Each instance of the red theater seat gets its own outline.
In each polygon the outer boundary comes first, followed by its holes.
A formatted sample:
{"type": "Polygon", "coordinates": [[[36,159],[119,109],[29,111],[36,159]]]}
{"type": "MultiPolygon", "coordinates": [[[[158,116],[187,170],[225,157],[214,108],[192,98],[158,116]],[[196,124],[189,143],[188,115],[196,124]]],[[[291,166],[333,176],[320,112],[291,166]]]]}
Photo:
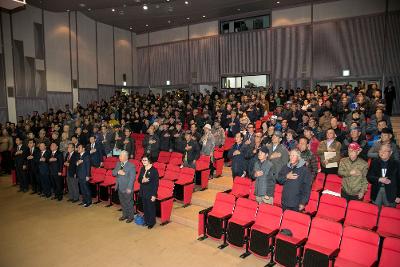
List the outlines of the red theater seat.
{"type": "Polygon", "coordinates": [[[248,244],[248,238],[250,235],[250,228],[254,223],[257,210],[258,206],[257,202],[250,200],[246,198],[239,198],[236,202],[235,208],[231,218],[229,219],[228,223],[226,239],[220,247],[222,249],[228,245],[226,241],[230,244],[237,247],[242,247],[246,244],[248,244]]]}
{"type": "Polygon", "coordinates": [[[326,181],[325,180],[324,190],[329,190],[333,192],[341,194],[342,183],[342,179],[340,176],[333,174],[327,174],[326,181]]]}
{"type": "Polygon", "coordinates": [[[281,207],[281,202],[282,196],[283,186],[279,184],[276,184],[275,187],[273,202],[273,204],[279,207],[281,207]]]}
{"type": "Polygon", "coordinates": [[[275,237],[278,232],[281,223],[282,215],[282,208],[266,204],[261,204],[259,207],[254,225],[251,228],[249,241],[250,245],[248,247],[251,252],[258,256],[265,258],[273,251],[273,246],[275,242],[275,237]]]}
{"type": "Polygon", "coordinates": [[[103,165],[103,167],[106,169],[114,169],[118,160],[118,158],[116,157],[108,157],[104,160],[103,165]]]}
{"type": "Polygon", "coordinates": [[[181,170],[179,166],[170,164],[168,164],[166,168],[166,170],[164,176],[164,180],[167,180],[174,181],[178,180],[181,170]]]}
{"type": "Polygon", "coordinates": [[[227,190],[226,192],[231,194],[235,196],[236,198],[243,197],[248,197],[249,195],[250,189],[252,182],[252,180],[246,177],[236,177],[234,180],[233,185],[231,190],[227,190]]]}
{"type": "Polygon", "coordinates": [[[346,199],[338,197],[328,194],[323,194],[320,199],[320,200],[316,217],[320,217],[331,220],[339,222],[341,222],[344,220],[346,209],[347,204],[346,199]]]}
{"type": "Polygon", "coordinates": [[[309,201],[305,207],[305,212],[313,217],[316,213],[318,208],[318,204],[320,195],[319,192],[315,191],[312,191],[310,195],[309,201]]]}
{"type": "Polygon", "coordinates": [[[317,173],[316,177],[312,185],[312,191],[322,191],[324,187],[326,176],[326,174],[324,173],[318,172],[320,173],[317,173]]]}
{"type": "Polygon", "coordinates": [[[209,208],[203,210],[199,212],[199,223],[198,232],[200,237],[199,240],[204,240],[209,236],[215,239],[220,239],[225,236],[226,232],[227,224],[228,219],[231,218],[232,214],[235,204],[235,196],[225,193],[221,192],[216,194],[216,199],[213,206],[209,208]]]}
{"type": "Polygon", "coordinates": [[[311,219],[309,215],[289,210],[286,210],[283,215],[282,224],[281,222],[280,231],[284,230],[290,230],[292,236],[285,235],[281,232],[278,233],[276,237],[275,248],[275,261],[284,266],[295,266],[300,263],[300,259],[302,254],[302,246],[306,243],[311,221],[311,219]]]}
{"type": "Polygon", "coordinates": [[[339,267],[368,266],[372,266],[377,263],[378,255],[379,239],[379,235],[374,232],[350,226],[345,226],[343,233],[342,242],[340,247],[340,251],[338,257],[336,258],[334,266],[339,267]]]}
{"type": "Polygon", "coordinates": [[[171,156],[171,152],[161,151],[160,151],[157,162],[164,163],[164,164],[168,164],[170,160],[171,156]]]}
{"type": "Polygon", "coordinates": [[[378,214],[379,210],[377,205],[372,204],[354,200],[349,202],[347,209],[346,217],[344,223],[344,225],[357,227],[362,228],[369,230],[375,230],[377,224],[378,214]]]}
{"type": "Polygon", "coordinates": [[[340,223],[322,219],[320,218],[314,218],[311,227],[307,242],[304,248],[303,266],[310,267],[324,267],[333,266],[333,261],[339,252],[339,248],[341,240],[342,232],[342,226],[340,223]]]}
{"type": "Polygon", "coordinates": [[[195,181],[196,185],[201,185],[201,189],[204,190],[208,187],[208,182],[210,174],[210,158],[209,156],[201,155],[197,161],[196,162],[196,169],[195,167],[196,172],[195,177],[195,181]]]}
{"type": "Polygon", "coordinates": [[[254,193],[255,193],[255,181],[252,181],[249,192],[249,199],[255,201],[256,201],[256,197],[254,193]]]}
{"type": "Polygon", "coordinates": [[[379,219],[377,230],[377,231],[381,236],[386,237],[395,237],[400,238],[400,210],[395,208],[387,207],[382,206],[384,207],[381,208],[379,219]]]}
{"type": "Polygon", "coordinates": [[[214,151],[214,163],[213,163],[215,170],[215,175],[216,177],[220,177],[222,174],[224,164],[223,151],[216,151],[218,150],[214,151]]]}
{"type": "Polygon", "coordinates": [[[108,170],[106,174],[103,182],[98,185],[101,187],[102,187],[106,188],[108,194],[109,204],[105,207],[110,207],[113,205],[112,200],[113,192],[113,188],[112,188],[116,183],[116,177],[113,176],[111,170],[108,170]]]}
{"type": "Polygon", "coordinates": [[[100,185],[105,179],[105,177],[107,170],[103,168],[96,168],[92,167],[91,170],[91,178],[88,182],[96,186],[97,201],[93,203],[96,204],[97,204],[101,202],[100,197],[100,185]]]}
{"type": "Polygon", "coordinates": [[[383,242],[383,246],[380,260],[379,265],[379,267],[398,267],[400,262],[400,239],[391,237],[387,237],[389,238],[385,238],[383,242]]]}
{"type": "Polygon", "coordinates": [[[160,179],[164,177],[165,173],[166,165],[167,164],[159,162],[155,162],[154,161],[153,166],[157,169],[159,176],[160,179]]]}
{"type": "Polygon", "coordinates": [[[159,185],[157,193],[156,208],[156,214],[161,220],[161,225],[165,225],[165,224],[169,223],[172,211],[173,205],[173,197],[174,183],[170,181],[164,179],[159,181],[159,185]]]}
{"type": "Polygon", "coordinates": [[[184,207],[188,206],[191,202],[193,192],[194,188],[194,183],[195,169],[185,167],[181,169],[181,171],[179,177],[175,182],[174,195],[175,199],[182,201],[183,201],[184,207]]]}
{"type": "Polygon", "coordinates": [[[172,152],[171,155],[171,156],[170,160],[168,164],[171,165],[175,165],[179,166],[182,165],[183,159],[183,155],[180,153],[176,152],[172,152]]]}

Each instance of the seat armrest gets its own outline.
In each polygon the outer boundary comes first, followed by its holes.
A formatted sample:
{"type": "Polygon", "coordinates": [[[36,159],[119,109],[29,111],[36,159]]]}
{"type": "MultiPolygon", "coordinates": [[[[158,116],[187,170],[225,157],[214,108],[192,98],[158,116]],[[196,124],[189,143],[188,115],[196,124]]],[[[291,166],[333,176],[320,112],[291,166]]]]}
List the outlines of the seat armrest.
{"type": "Polygon", "coordinates": [[[295,244],[297,248],[298,247],[304,246],[308,239],[309,238],[305,238],[299,241],[295,244]]]}
{"type": "Polygon", "coordinates": [[[213,206],[210,207],[205,209],[204,209],[200,211],[199,210],[199,214],[205,214],[206,215],[212,210],[213,206]]]}
{"type": "Polygon", "coordinates": [[[232,216],[232,214],[228,214],[230,215],[227,215],[223,217],[222,216],[222,220],[226,221],[230,219],[232,216]]]}
{"type": "Polygon", "coordinates": [[[339,248],[334,251],[329,255],[329,259],[334,259],[338,256],[340,249],[339,248]]]}
{"type": "Polygon", "coordinates": [[[161,202],[171,199],[173,199],[173,196],[168,196],[170,197],[166,197],[161,199],[156,199],[161,202]]]}
{"type": "Polygon", "coordinates": [[[244,228],[250,228],[255,222],[256,221],[251,221],[245,225],[244,224],[244,228]]]}
{"type": "Polygon", "coordinates": [[[227,189],[229,190],[223,191],[223,193],[227,193],[227,194],[231,193],[232,189],[227,189]]]}

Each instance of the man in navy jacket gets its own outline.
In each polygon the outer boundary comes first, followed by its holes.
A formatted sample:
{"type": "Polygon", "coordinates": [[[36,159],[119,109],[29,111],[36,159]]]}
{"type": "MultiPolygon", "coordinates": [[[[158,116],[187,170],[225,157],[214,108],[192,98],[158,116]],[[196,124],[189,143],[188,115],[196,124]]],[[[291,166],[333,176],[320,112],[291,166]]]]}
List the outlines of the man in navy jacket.
{"type": "Polygon", "coordinates": [[[90,162],[91,166],[96,167],[96,168],[100,167],[103,160],[103,156],[105,156],[104,149],[102,146],[102,144],[97,142],[97,140],[95,136],[91,136],[89,139],[89,143],[87,147],[87,151],[89,151],[90,158],[90,162]]]}
{"type": "Polygon", "coordinates": [[[45,198],[50,198],[51,194],[51,188],[49,174],[49,170],[48,161],[50,157],[50,151],[47,150],[46,147],[45,143],[43,141],[39,143],[40,156],[38,166],[40,181],[41,186],[42,190],[42,196],[47,197],[45,198]]]}
{"type": "Polygon", "coordinates": [[[89,156],[85,151],[85,147],[81,144],[79,144],[78,149],[78,159],[76,163],[77,166],[76,171],[76,176],[77,176],[81,191],[83,198],[82,202],[78,205],[84,205],[82,206],[87,207],[91,206],[92,202],[91,193],[90,188],[88,182],[90,175],[90,160],[89,156]]]}
{"type": "Polygon", "coordinates": [[[50,146],[51,152],[49,160],[48,159],[50,181],[55,194],[53,198],[51,199],[56,199],[59,201],[61,201],[63,197],[64,181],[62,176],[63,166],[63,154],[58,149],[58,145],[54,142],[52,142],[50,146]]]}

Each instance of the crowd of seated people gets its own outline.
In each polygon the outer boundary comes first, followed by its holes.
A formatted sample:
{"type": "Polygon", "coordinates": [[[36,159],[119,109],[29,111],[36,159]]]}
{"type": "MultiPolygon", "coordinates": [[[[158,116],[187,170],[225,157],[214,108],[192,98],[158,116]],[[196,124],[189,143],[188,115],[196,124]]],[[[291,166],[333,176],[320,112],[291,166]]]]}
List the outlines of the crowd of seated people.
{"type": "MultiPolygon", "coordinates": [[[[31,188],[33,194],[61,200],[63,196],[64,180],[63,166],[68,165],[70,152],[76,151],[80,160],[92,167],[101,167],[105,158],[117,156],[124,150],[132,160],[135,156],[135,139],[133,134],[145,134],[142,144],[145,156],[153,162],[157,161],[160,151],[178,152],[183,154],[181,166],[195,168],[196,160],[202,155],[211,156],[210,168],[213,169],[213,151],[224,146],[228,139],[232,140],[232,147],[226,152],[226,160],[232,171],[232,177],[246,177],[256,181],[256,198],[258,202],[273,203],[275,184],[283,184],[282,207],[301,212],[309,199],[312,184],[318,172],[340,175],[343,179],[341,195],[349,200],[365,198],[368,183],[372,185],[371,198],[376,205],[395,206],[400,200],[400,172],[398,147],[394,138],[390,116],[380,91],[347,85],[324,90],[318,86],[312,89],[290,90],[276,89],[250,90],[234,93],[214,91],[204,94],[179,91],[167,93],[162,96],[151,93],[126,95],[116,94],[109,100],[95,101],[84,107],[79,105],[73,109],[68,106],[40,114],[38,112],[19,118],[17,124],[7,123],[1,126],[0,146],[2,172],[10,173],[12,165],[15,169],[17,181],[21,192],[28,192],[31,188]],[[368,160],[373,160],[368,168],[368,160]]],[[[88,188],[83,178],[78,184],[84,194],[83,206],[90,206],[88,188]]],[[[77,202],[76,189],[70,196],[70,201],[77,202]]],[[[211,171],[210,180],[214,177],[211,171]]]]}

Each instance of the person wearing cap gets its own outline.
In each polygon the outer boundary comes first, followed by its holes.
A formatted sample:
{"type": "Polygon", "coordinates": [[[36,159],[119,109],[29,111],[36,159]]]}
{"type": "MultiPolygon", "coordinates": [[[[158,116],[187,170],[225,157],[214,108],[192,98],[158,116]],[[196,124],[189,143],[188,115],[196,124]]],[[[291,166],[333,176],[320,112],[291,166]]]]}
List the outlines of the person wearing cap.
{"type": "Polygon", "coordinates": [[[268,159],[269,150],[266,146],[262,146],[258,151],[257,157],[258,159],[254,162],[254,166],[252,172],[252,176],[256,179],[255,183],[255,187],[254,194],[258,203],[266,203],[271,205],[273,204],[273,200],[275,185],[275,181],[272,175],[270,175],[270,171],[272,167],[272,163],[268,159]]]}
{"type": "Polygon", "coordinates": [[[347,201],[354,200],[362,200],[367,190],[368,184],[367,178],[366,178],[368,170],[368,163],[359,156],[362,151],[362,147],[356,142],[352,142],[352,143],[348,145],[348,157],[343,158],[340,160],[338,173],[342,178],[342,182],[341,197],[345,198],[347,201]]]}
{"type": "Polygon", "coordinates": [[[309,170],[306,166],[304,161],[301,157],[300,150],[295,149],[290,152],[290,158],[288,163],[284,166],[282,168],[278,174],[276,180],[278,183],[283,185],[282,198],[282,209],[284,210],[303,211],[307,203],[308,203],[311,191],[312,179],[309,170]]]}
{"type": "Polygon", "coordinates": [[[393,133],[391,129],[387,128],[383,128],[381,132],[381,136],[379,140],[375,142],[368,152],[368,157],[374,159],[378,158],[379,154],[380,147],[383,145],[390,145],[392,153],[391,156],[394,160],[399,160],[399,151],[395,142],[394,143],[392,139],[393,137],[393,133]]]}
{"type": "Polygon", "coordinates": [[[300,151],[302,159],[303,159],[311,174],[311,175],[313,182],[318,172],[318,161],[316,155],[312,153],[310,149],[309,148],[309,142],[307,138],[303,136],[304,137],[300,137],[298,142],[297,149],[300,151]]]}
{"type": "Polygon", "coordinates": [[[380,207],[383,206],[396,207],[396,204],[400,204],[400,169],[399,162],[393,159],[392,154],[392,147],[388,144],[382,144],[379,149],[379,157],[372,160],[370,167],[367,174],[367,178],[371,185],[371,199],[373,203],[380,207]]]}
{"type": "Polygon", "coordinates": [[[201,155],[212,156],[212,155],[214,151],[215,143],[215,139],[212,133],[211,134],[211,129],[212,129],[210,124],[205,124],[203,128],[204,133],[200,140],[201,149],[200,153],[201,155]]]}
{"type": "Polygon", "coordinates": [[[267,146],[269,150],[269,159],[272,163],[271,174],[276,179],[278,174],[282,168],[282,167],[286,165],[289,160],[289,155],[287,149],[281,144],[282,138],[282,133],[279,131],[275,131],[272,137],[271,144],[267,146]]]}

